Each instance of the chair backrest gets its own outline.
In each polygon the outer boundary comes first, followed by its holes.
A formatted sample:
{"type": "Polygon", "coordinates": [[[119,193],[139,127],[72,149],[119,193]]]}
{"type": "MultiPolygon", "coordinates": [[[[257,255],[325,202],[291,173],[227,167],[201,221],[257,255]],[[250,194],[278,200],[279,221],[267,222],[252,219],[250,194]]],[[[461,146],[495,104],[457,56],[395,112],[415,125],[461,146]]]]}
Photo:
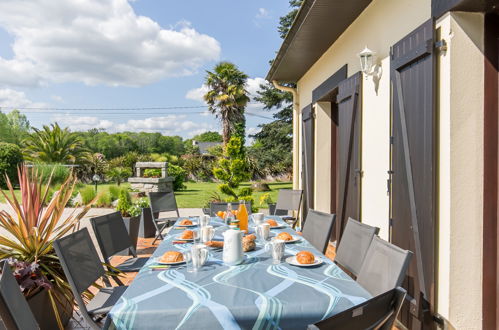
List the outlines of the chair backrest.
{"type": "Polygon", "coordinates": [[[283,215],[282,211],[289,211],[298,211],[300,210],[303,192],[302,190],[279,189],[278,198],[274,215],[283,215]]]}
{"type": "Polygon", "coordinates": [[[97,217],[91,218],[90,221],[92,225],[96,239],[103,257],[106,262],[108,262],[110,257],[126,249],[131,249],[134,255],[136,255],[132,240],[129,235],[120,212],[114,212],[109,214],[97,217]]]}
{"type": "Polygon", "coordinates": [[[380,329],[387,330],[391,329],[395,319],[397,317],[406,295],[406,291],[398,286],[363,303],[350,308],[325,320],[323,320],[313,325],[308,326],[308,330],[325,329],[347,329],[351,330],[380,329]]]}
{"type": "MultiPolygon", "coordinates": [[[[222,211],[226,211],[227,209],[228,202],[211,202],[210,205],[210,216],[214,217],[217,216],[217,212],[222,211]]],[[[233,210],[237,210],[239,207],[240,202],[231,202],[232,208],[233,210]]],[[[245,202],[248,213],[251,213],[251,202],[245,202]]]]}
{"type": "Polygon", "coordinates": [[[150,203],[151,210],[153,214],[160,212],[178,211],[178,209],[174,192],[149,192],[148,195],[150,203]]]}
{"type": "Polygon", "coordinates": [[[374,237],[357,277],[357,282],[373,295],[377,295],[401,285],[406,273],[412,255],[412,251],[404,250],[378,237],[374,237]]]}
{"type": "Polygon", "coordinates": [[[343,234],[336,251],[336,255],[334,261],[357,277],[365,257],[373,238],[379,232],[379,228],[370,226],[359,222],[351,218],[349,218],[345,227],[343,234]]]}
{"type": "Polygon", "coordinates": [[[4,262],[2,269],[2,273],[0,276],[0,316],[4,324],[7,329],[26,330],[39,329],[37,322],[25,298],[22,293],[18,284],[13,275],[8,263],[4,262]]]}
{"type": "Polygon", "coordinates": [[[75,295],[79,296],[101,277],[105,275],[105,272],[98,255],[95,247],[92,241],[87,228],[84,228],[76,232],[54,241],[54,248],[60,260],[62,267],[75,295]]]}
{"type": "Polygon", "coordinates": [[[304,226],[302,233],[305,238],[316,248],[325,254],[331,234],[335,221],[336,216],[334,214],[330,214],[321,212],[315,210],[309,209],[304,226]]]}

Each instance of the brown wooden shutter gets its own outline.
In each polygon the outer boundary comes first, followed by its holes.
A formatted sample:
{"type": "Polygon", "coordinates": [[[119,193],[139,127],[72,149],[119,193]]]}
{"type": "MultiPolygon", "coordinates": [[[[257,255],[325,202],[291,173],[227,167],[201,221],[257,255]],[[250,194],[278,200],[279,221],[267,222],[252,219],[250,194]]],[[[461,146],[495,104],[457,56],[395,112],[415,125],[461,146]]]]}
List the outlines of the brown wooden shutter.
{"type": "Polygon", "coordinates": [[[302,152],[302,186],[304,191],[303,200],[303,219],[305,219],[309,208],[313,208],[314,194],[314,143],[315,127],[314,118],[314,114],[312,105],[309,105],[302,109],[302,133],[303,137],[302,152]]]}
{"type": "Polygon", "coordinates": [[[362,76],[359,72],[341,82],[338,86],[337,104],[338,110],[338,137],[337,144],[339,175],[339,189],[338,196],[339,200],[337,217],[336,239],[340,239],[343,230],[349,217],[360,220],[360,206],[361,180],[362,176],[361,165],[361,97],[360,99],[361,91],[362,76]]]}
{"type": "Polygon", "coordinates": [[[436,178],[435,174],[436,154],[436,136],[435,85],[434,30],[434,23],[431,19],[393,46],[391,50],[392,115],[391,200],[391,219],[392,230],[391,240],[395,244],[414,253],[404,285],[412,299],[401,312],[401,321],[410,328],[423,328],[431,325],[431,313],[434,303],[434,271],[436,204],[436,178]]]}

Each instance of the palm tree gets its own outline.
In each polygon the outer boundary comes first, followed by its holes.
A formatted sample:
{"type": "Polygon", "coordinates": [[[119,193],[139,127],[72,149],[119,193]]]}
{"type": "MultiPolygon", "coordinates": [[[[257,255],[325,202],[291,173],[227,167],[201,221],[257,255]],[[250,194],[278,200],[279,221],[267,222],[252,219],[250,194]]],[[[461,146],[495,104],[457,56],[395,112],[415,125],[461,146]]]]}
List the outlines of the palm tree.
{"type": "Polygon", "coordinates": [[[209,111],[221,120],[223,132],[222,136],[224,145],[227,144],[231,136],[236,130],[238,124],[244,123],[244,110],[249,100],[248,93],[245,86],[248,76],[239,70],[233,63],[227,62],[221,62],[215,66],[213,72],[208,71],[205,80],[205,84],[209,89],[204,98],[209,107],[209,111]]]}
{"type": "Polygon", "coordinates": [[[81,163],[87,159],[89,155],[88,151],[84,147],[83,142],[77,134],[72,132],[67,128],[61,129],[59,125],[56,123],[49,126],[44,125],[42,130],[33,128],[34,132],[28,136],[24,142],[25,146],[25,159],[34,162],[69,164],[81,163]]]}

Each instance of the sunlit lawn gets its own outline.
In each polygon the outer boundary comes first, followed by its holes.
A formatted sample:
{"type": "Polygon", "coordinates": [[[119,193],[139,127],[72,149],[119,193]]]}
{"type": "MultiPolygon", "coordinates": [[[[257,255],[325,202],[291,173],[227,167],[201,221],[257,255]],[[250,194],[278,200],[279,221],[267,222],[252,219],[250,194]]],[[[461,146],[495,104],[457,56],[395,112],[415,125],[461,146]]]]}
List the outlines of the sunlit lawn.
{"type": "MultiPolygon", "coordinates": [[[[179,208],[201,208],[206,206],[207,202],[211,199],[211,195],[215,192],[217,192],[218,183],[208,182],[187,182],[185,184],[187,188],[181,191],[175,192],[176,197],[179,208]]],[[[293,183],[289,182],[274,182],[269,184],[271,190],[270,192],[271,198],[275,203],[279,189],[291,189],[293,183]]],[[[107,191],[112,184],[98,184],[98,192],[107,191]]],[[[256,205],[259,206],[259,197],[266,192],[255,192],[253,195],[256,205]]],[[[243,183],[240,187],[250,187],[252,183],[243,183]]],[[[4,198],[2,194],[0,197],[0,202],[4,203],[4,198]]],[[[20,191],[16,189],[15,193],[20,198],[20,191]]],[[[128,187],[129,183],[123,183],[122,187],[128,187]]],[[[263,207],[267,207],[265,204],[263,207]]]]}

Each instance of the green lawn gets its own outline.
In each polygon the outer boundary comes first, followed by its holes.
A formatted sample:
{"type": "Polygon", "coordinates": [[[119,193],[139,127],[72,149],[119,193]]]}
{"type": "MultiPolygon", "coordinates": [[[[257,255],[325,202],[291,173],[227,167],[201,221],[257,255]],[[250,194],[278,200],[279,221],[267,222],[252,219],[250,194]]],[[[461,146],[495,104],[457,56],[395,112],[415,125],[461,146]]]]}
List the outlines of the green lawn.
{"type": "MultiPolygon", "coordinates": [[[[181,208],[200,208],[205,206],[210,199],[210,195],[214,192],[217,192],[218,183],[200,182],[186,182],[187,189],[181,191],[175,192],[178,205],[181,208]]],[[[275,182],[273,183],[268,183],[271,189],[270,194],[275,203],[279,189],[292,189],[292,182],[275,182]]],[[[255,192],[253,195],[256,205],[259,205],[259,197],[266,192],[255,192]]],[[[252,183],[243,183],[240,187],[250,187],[252,183]]]]}
{"type": "MultiPolygon", "coordinates": [[[[176,197],[179,208],[203,208],[209,200],[212,193],[217,191],[218,183],[202,182],[186,182],[187,189],[181,191],[175,192],[176,197]]],[[[274,182],[269,184],[271,189],[270,194],[275,203],[279,189],[292,189],[292,182],[274,182]]],[[[259,197],[266,192],[255,192],[253,195],[256,205],[259,206],[259,197]]],[[[98,187],[98,192],[107,190],[113,184],[100,184],[98,187]]],[[[240,187],[247,187],[251,186],[251,183],[243,183],[240,187]]],[[[0,202],[5,202],[2,194],[0,197],[0,202]]],[[[125,187],[129,186],[128,182],[121,185],[125,187]]],[[[20,193],[17,189],[15,194],[19,197],[20,193]]]]}

